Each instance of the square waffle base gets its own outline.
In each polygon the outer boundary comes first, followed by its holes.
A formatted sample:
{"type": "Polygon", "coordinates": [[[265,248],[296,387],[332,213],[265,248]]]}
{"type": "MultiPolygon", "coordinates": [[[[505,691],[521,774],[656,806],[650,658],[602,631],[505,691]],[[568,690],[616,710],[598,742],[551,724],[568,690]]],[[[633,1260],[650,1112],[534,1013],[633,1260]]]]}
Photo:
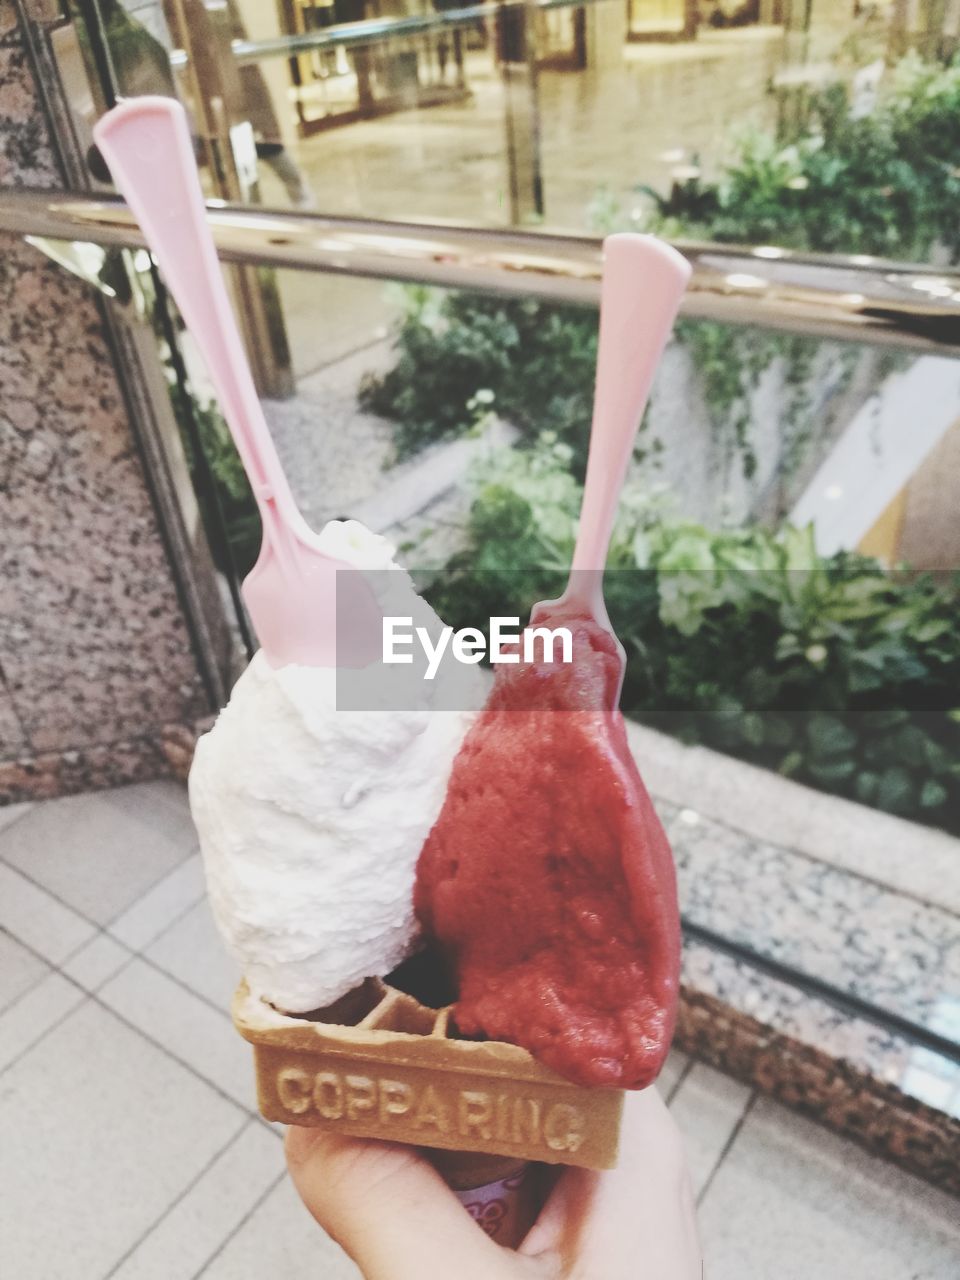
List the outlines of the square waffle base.
{"type": "Polygon", "coordinates": [[[526,1050],[506,1043],[457,1039],[451,1033],[451,1007],[435,1009],[377,979],[371,979],[328,1009],[311,1015],[285,1016],[253,996],[242,982],[233,1002],[233,1019],[239,1033],[254,1046],[259,1108],[267,1119],[288,1124],[328,1128],[349,1135],[386,1139],[419,1146],[602,1169],[616,1165],[623,1092],[579,1087],[538,1063],[526,1050]]]}

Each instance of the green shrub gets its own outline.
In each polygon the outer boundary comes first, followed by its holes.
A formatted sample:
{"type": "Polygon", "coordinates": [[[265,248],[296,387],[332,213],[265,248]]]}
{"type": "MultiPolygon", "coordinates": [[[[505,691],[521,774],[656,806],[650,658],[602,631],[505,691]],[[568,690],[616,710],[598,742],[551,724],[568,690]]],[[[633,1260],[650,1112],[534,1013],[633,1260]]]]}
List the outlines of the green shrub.
{"type": "Polygon", "coordinates": [[[398,361],[394,368],[382,378],[366,378],[358,394],[363,407],[397,421],[395,438],[398,457],[405,457],[433,441],[461,434],[468,419],[467,403],[478,389],[492,390],[496,412],[530,437],[544,429],[557,429],[573,446],[577,465],[583,467],[590,423],[597,336],[596,312],[571,306],[555,307],[533,300],[493,298],[417,287],[406,291],[406,306],[397,337],[398,361]]]}
{"type": "MultiPolygon", "coordinates": [[[[911,260],[927,256],[938,242],[955,253],[959,249],[957,197],[960,192],[960,63],[945,68],[910,55],[898,63],[874,112],[864,117],[851,112],[847,89],[837,84],[812,97],[804,129],[794,138],[783,139],[760,129],[736,133],[731,155],[717,180],[710,182],[697,175],[675,184],[667,196],[639,186],[653,202],[651,225],[669,235],[692,235],[725,242],[774,243],[812,251],[876,254],[911,260]]],[[[607,221],[618,215],[608,208],[607,221]]]]}
{"type": "MultiPolygon", "coordinates": [[[[787,528],[776,535],[757,529],[712,530],[670,518],[663,500],[629,490],[621,507],[608,566],[606,592],[610,618],[629,656],[621,706],[627,714],[690,742],[712,746],[822,789],[960,832],[960,629],[956,625],[959,581],[946,587],[925,576],[885,572],[874,560],[847,552],[824,558],[815,552],[811,530],[787,528]]],[[[454,626],[481,626],[493,614],[527,616],[534,601],[559,594],[572,554],[581,490],[569,473],[569,450],[550,436],[527,451],[497,451],[475,470],[468,545],[433,582],[429,597],[446,622],[454,626]]]]}

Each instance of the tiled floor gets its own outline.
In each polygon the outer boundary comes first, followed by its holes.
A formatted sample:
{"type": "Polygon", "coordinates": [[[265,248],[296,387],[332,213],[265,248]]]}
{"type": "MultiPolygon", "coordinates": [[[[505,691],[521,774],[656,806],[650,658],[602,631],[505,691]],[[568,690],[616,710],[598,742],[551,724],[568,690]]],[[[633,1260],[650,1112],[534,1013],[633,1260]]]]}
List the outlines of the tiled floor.
{"type": "MultiPolygon", "coordinates": [[[[275,1280],[355,1280],[357,1273],[302,1209],[283,1173],[279,1134],[254,1115],[250,1063],[224,1012],[236,974],[213,933],[184,795],[173,783],[157,783],[0,812],[0,1204],[0,1274],[23,1280],[275,1280]]],[[[710,1280],[953,1280],[960,1272],[960,1213],[955,1202],[705,1067],[673,1055],[661,1083],[687,1140],[710,1280]]]]}

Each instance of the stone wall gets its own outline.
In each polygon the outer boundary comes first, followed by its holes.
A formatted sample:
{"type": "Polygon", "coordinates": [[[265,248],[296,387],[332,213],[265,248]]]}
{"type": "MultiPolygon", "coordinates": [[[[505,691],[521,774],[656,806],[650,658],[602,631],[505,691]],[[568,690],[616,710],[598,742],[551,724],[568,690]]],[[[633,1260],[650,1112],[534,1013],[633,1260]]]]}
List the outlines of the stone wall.
{"type": "MultiPolygon", "coordinates": [[[[75,790],[156,775],[167,769],[159,745],[161,725],[191,723],[210,710],[126,409],[97,294],[14,236],[0,236],[0,507],[3,535],[0,547],[0,801],[75,790]]],[[[12,2],[0,0],[0,187],[57,187],[61,181],[12,2]]]]}

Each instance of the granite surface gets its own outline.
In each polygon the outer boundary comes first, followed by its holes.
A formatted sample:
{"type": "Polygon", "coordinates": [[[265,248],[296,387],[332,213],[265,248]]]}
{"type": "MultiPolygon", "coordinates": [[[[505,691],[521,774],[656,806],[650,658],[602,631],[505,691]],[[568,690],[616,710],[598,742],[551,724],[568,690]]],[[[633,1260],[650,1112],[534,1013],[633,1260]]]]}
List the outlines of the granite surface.
{"type": "Polygon", "coordinates": [[[22,753],[18,758],[0,762],[0,806],[14,804],[26,797],[33,799],[52,798],[159,778],[176,773],[161,740],[152,735],[59,751],[22,753]]]}
{"type": "Polygon", "coordinates": [[[884,886],[900,895],[938,906],[960,916],[960,875],[958,869],[958,841],[946,833],[807,786],[703,746],[690,746],[632,721],[627,725],[630,745],[651,793],[678,809],[693,806],[702,817],[712,818],[762,843],[777,845],[884,886]]]}
{"type": "MultiPolygon", "coordinates": [[[[960,918],[951,911],[912,898],[826,860],[828,846],[812,857],[760,839],[731,825],[657,797],[656,803],[675,850],[682,915],[691,927],[685,940],[678,1046],[948,1190],[960,1194],[960,918]],[[696,926],[759,957],[731,955],[694,936],[696,926]],[[942,1052],[922,1040],[925,1031],[940,1038],[942,1052]],[[773,975],[763,967],[766,959],[783,968],[773,975]]],[[[960,869],[960,842],[954,841],[955,866],[960,869]]]]}
{"type": "MultiPolygon", "coordinates": [[[[938,1033],[960,1035],[960,918],[950,912],[906,897],[863,877],[754,837],[685,808],[668,821],[668,832],[675,854],[684,918],[722,936],[938,1033]]],[[[958,841],[956,874],[960,874],[960,845],[958,841]]]]}
{"type": "MultiPolygon", "coordinates": [[[[690,751],[651,731],[631,726],[631,742],[648,779],[664,784],[670,799],[653,789],[656,806],[670,837],[677,866],[681,911],[689,926],[684,948],[678,1046],[943,1188],[960,1195],[960,916],[952,908],[956,877],[960,875],[960,841],[788,783],[787,808],[817,807],[817,822],[802,824],[803,853],[755,833],[779,827],[782,839],[795,839],[796,832],[781,815],[762,816],[776,797],[765,794],[756,769],[725,758],[703,813],[700,788],[686,792],[698,809],[678,803],[684,766],[665,771],[663,756],[690,751]],[[876,882],[865,850],[836,849],[835,836],[853,821],[855,808],[878,839],[875,865],[882,875],[892,867],[894,852],[907,865],[890,878],[898,887],[876,882]],[[697,926],[744,950],[736,957],[695,936],[697,926]],[[939,905],[924,900],[936,879],[931,870],[947,877],[939,905]],[[753,783],[754,811],[745,823],[743,797],[753,783]],[[941,1053],[922,1041],[924,1030],[946,1042],[941,1053]],[[766,960],[783,967],[775,975],[763,968],[766,960]]],[[[693,762],[699,769],[713,752],[693,762]]],[[[774,791],[784,780],[770,778],[774,791]]]]}
{"type": "MultiPolygon", "coordinates": [[[[71,790],[149,775],[167,767],[155,743],[161,724],[193,721],[207,709],[182,610],[128,419],[95,293],[13,236],[0,240],[0,473],[4,510],[4,538],[0,554],[0,784],[6,798],[51,793],[58,783],[71,790]]],[[[60,181],[11,3],[0,2],[0,183],[51,187],[60,181]]]]}
{"type": "Polygon", "coordinates": [[[822,1002],[697,943],[685,947],[682,995],[676,1042],[682,1049],[764,1092],[948,1191],[960,1195],[960,1064],[915,1046],[873,1024],[844,1015],[822,1002]]]}
{"type": "Polygon", "coordinates": [[[12,0],[0,0],[0,186],[52,187],[58,184],[58,173],[49,142],[45,120],[39,109],[34,82],[19,28],[16,10],[12,0]]]}

